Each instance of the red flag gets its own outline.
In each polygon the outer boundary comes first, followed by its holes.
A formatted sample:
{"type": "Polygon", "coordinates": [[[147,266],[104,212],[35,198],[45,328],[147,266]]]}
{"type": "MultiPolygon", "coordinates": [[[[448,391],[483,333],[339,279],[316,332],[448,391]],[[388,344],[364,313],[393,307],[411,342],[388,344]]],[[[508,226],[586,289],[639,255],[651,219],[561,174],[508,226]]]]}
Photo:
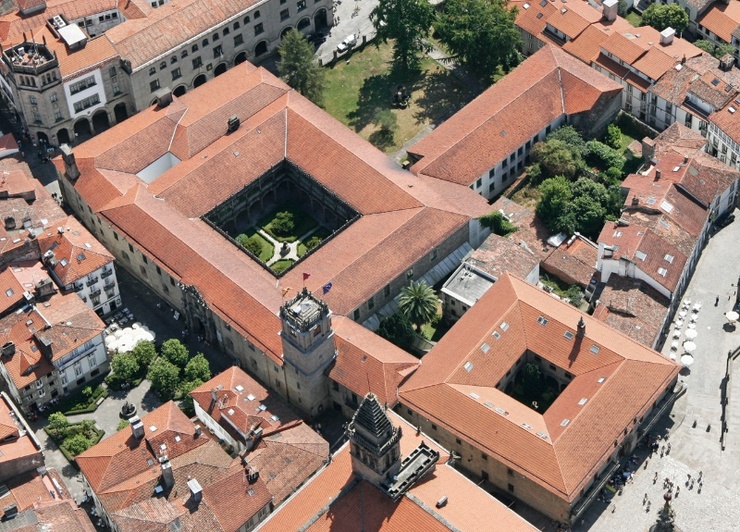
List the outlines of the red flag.
{"type": "Polygon", "coordinates": [[[305,281],[309,278],[311,274],[309,273],[305,273],[304,271],[303,276],[303,281],[305,281]]]}

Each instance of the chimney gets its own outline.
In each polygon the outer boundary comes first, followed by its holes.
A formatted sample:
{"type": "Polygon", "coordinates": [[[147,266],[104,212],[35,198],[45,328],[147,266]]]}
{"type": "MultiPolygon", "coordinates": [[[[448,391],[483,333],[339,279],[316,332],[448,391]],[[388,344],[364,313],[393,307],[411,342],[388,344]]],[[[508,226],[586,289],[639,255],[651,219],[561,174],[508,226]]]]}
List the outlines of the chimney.
{"type": "Polygon", "coordinates": [[[1,353],[3,357],[12,357],[15,353],[16,350],[15,345],[13,341],[9,341],[4,344],[3,344],[1,353]]]}
{"type": "Polygon", "coordinates": [[[157,108],[161,109],[166,107],[171,104],[173,100],[172,91],[167,87],[160,89],[154,93],[156,101],[157,108]]]}
{"type": "Polygon", "coordinates": [[[55,290],[54,284],[52,282],[49,278],[47,278],[40,281],[35,287],[35,296],[40,299],[50,295],[54,294],[55,290]]]}
{"type": "Polygon", "coordinates": [[[233,133],[234,132],[238,130],[240,126],[240,120],[238,116],[237,115],[233,115],[228,119],[227,126],[227,134],[233,133]]]}
{"type": "Polygon", "coordinates": [[[65,166],[65,174],[68,179],[73,183],[79,178],[80,172],[77,166],[73,152],[72,148],[67,144],[62,144],[60,148],[62,152],[62,155],[65,166]]]}
{"type": "Polygon", "coordinates": [[[190,491],[191,500],[197,505],[202,499],[202,487],[196,479],[192,479],[187,481],[187,485],[190,491]]]}
{"type": "Polygon", "coordinates": [[[634,195],[631,201],[632,206],[638,206],[639,204],[639,197],[635,196],[634,195]]]}
{"type": "Polygon", "coordinates": [[[660,169],[656,169],[655,172],[655,174],[654,181],[658,181],[661,179],[662,173],[660,169]]]}
{"type": "Polygon", "coordinates": [[[654,155],[655,149],[655,141],[648,137],[644,137],[641,142],[642,148],[642,152],[644,159],[649,161],[654,155]]]}
{"type": "Polygon", "coordinates": [[[676,31],[672,28],[669,27],[660,32],[660,44],[664,46],[668,46],[668,45],[672,44],[676,31]]]}
{"type": "Polygon", "coordinates": [[[162,487],[166,490],[170,490],[174,485],[174,476],[171,463],[169,460],[166,460],[161,463],[161,481],[162,487]]]}
{"type": "Polygon", "coordinates": [[[610,22],[615,21],[618,15],[618,0],[604,0],[602,3],[602,8],[603,18],[610,22]]]}
{"type": "Polygon", "coordinates": [[[33,336],[36,341],[39,350],[50,362],[53,357],[53,349],[52,351],[53,340],[43,335],[39,332],[35,332],[33,336]]]}
{"type": "Polygon", "coordinates": [[[258,480],[259,476],[259,471],[255,468],[250,467],[247,471],[246,473],[247,479],[249,484],[253,484],[258,480]]]}
{"type": "Polygon", "coordinates": [[[211,403],[210,408],[213,408],[216,403],[218,402],[217,391],[214,387],[211,391],[211,403]]]}
{"type": "Polygon", "coordinates": [[[448,500],[447,496],[443,496],[435,503],[436,508],[442,508],[447,505],[448,500]]]}
{"type": "Polygon", "coordinates": [[[684,156],[684,160],[683,163],[686,164],[688,163],[689,158],[688,156],[684,156]]]}
{"type": "Polygon", "coordinates": [[[7,230],[11,230],[16,229],[16,220],[14,216],[8,216],[4,219],[5,229],[7,230]]]}
{"type": "Polygon", "coordinates": [[[132,430],[132,434],[135,439],[139,440],[144,437],[144,426],[142,420],[137,416],[129,418],[129,422],[132,430]]]}
{"type": "Polygon", "coordinates": [[[202,429],[200,425],[195,425],[195,438],[196,438],[200,437],[202,433],[202,429]]]}
{"type": "Polygon", "coordinates": [[[726,54],[720,58],[719,65],[720,70],[727,72],[731,71],[733,67],[735,62],[735,57],[731,54],[726,54]]]}
{"type": "Polygon", "coordinates": [[[584,321],[582,317],[581,317],[577,325],[577,332],[576,336],[579,338],[583,338],[585,336],[586,326],[584,321]]]}
{"type": "Polygon", "coordinates": [[[245,442],[247,451],[253,449],[262,436],[263,430],[261,427],[254,427],[250,429],[245,442]]]}
{"type": "Polygon", "coordinates": [[[18,512],[17,504],[14,503],[4,507],[3,513],[3,521],[15,518],[18,512]]]}

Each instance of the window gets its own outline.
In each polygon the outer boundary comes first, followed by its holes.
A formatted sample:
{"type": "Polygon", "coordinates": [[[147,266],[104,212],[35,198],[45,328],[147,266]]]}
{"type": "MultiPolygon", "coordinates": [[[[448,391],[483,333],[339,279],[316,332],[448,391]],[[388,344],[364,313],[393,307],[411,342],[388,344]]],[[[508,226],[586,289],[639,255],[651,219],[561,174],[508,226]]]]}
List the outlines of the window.
{"type": "Polygon", "coordinates": [[[167,62],[165,61],[161,61],[159,67],[160,70],[163,70],[167,68],[167,62]]]}
{"type": "Polygon", "coordinates": [[[476,182],[475,188],[477,189],[481,188],[482,184],[482,178],[478,178],[476,182]]]}
{"type": "Polygon", "coordinates": [[[244,39],[242,34],[237,34],[234,38],[234,46],[237,47],[243,44],[244,43],[244,39]]]}
{"type": "Polygon", "coordinates": [[[289,18],[290,17],[289,10],[290,9],[285,9],[280,11],[280,20],[283,21],[289,18]]]}
{"type": "Polygon", "coordinates": [[[187,50],[183,50],[181,53],[181,59],[183,59],[187,57],[188,56],[188,52],[187,50]]]}
{"type": "Polygon", "coordinates": [[[192,61],[193,69],[197,69],[201,67],[202,65],[202,59],[199,57],[195,57],[197,58],[193,58],[192,61]]]}
{"type": "Polygon", "coordinates": [[[220,38],[218,33],[215,33],[212,37],[212,41],[216,42],[220,38]]]}
{"type": "Polygon", "coordinates": [[[372,310],[373,309],[375,304],[374,301],[374,297],[370,297],[370,298],[367,303],[368,309],[368,310],[372,310]]]}
{"type": "Polygon", "coordinates": [[[391,292],[391,288],[390,284],[389,284],[384,287],[384,289],[383,294],[384,298],[388,298],[390,296],[391,292]]]}
{"type": "Polygon", "coordinates": [[[360,311],[359,309],[355,309],[353,313],[353,320],[358,321],[360,318],[360,311]]]}
{"type": "Polygon", "coordinates": [[[130,244],[128,244],[128,248],[131,253],[135,252],[134,251],[133,246],[130,244]]]}
{"type": "Polygon", "coordinates": [[[254,15],[255,20],[260,18],[261,14],[260,15],[260,11],[256,11],[255,10],[254,15]]]}
{"type": "Polygon", "coordinates": [[[155,75],[156,73],[156,67],[150,67],[149,71],[149,75],[155,75]]]}
{"type": "Polygon", "coordinates": [[[436,424],[431,424],[432,431],[433,430],[435,430],[436,432],[437,428],[436,424]]]}
{"type": "Polygon", "coordinates": [[[63,120],[63,117],[61,111],[57,111],[54,113],[54,117],[55,121],[59,121],[63,120]]]}
{"type": "Polygon", "coordinates": [[[249,24],[251,19],[250,18],[249,16],[246,16],[243,21],[244,25],[245,25],[249,24]]]}
{"type": "Polygon", "coordinates": [[[306,1],[304,0],[299,0],[297,4],[297,11],[300,12],[306,9],[306,1]]]}
{"type": "Polygon", "coordinates": [[[55,93],[53,93],[50,98],[50,101],[53,103],[58,101],[58,95],[55,93]]]}
{"type": "Polygon", "coordinates": [[[508,486],[507,488],[510,493],[514,493],[514,486],[512,484],[508,484],[508,486]]]}
{"type": "Polygon", "coordinates": [[[223,35],[225,36],[229,34],[230,32],[230,28],[226,27],[223,30],[223,35]]]}
{"type": "Polygon", "coordinates": [[[240,28],[240,23],[239,21],[235,21],[233,25],[233,29],[236,30],[240,28]]]}
{"type": "Polygon", "coordinates": [[[73,104],[73,107],[76,114],[82,111],[100,103],[100,99],[98,93],[93,95],[73,104]]]}
{"type": "Polygon", "coordinates": [[[514,474],[514,473],[513,469],[509,468],[507,468],[507,475],[509,476],[513,476],[514,474]]]}
{"type": "Polygon", "coordinates": [[[436,247],[432,252],[430,256],[430,261],[434,262],[437,258],[437,252],[438,254],[436,247]]]}
{"type": "Polygon", "coordinates": [[[191,48],[191,52],[193,53],[197,52],[199,48],[198,49],[198,44],[193,44],[191,48]]]}
{"type": "Polygon", "coordinates": [[[150,92],[154,92],[160,88],[160,83],[158,79],[157,79],[150,81],[150,92]]]}
{"type": "Polygon", "coordinates": [[[175,68],[177,69],[172,70],[171,74],[172,76],[172,80],[175,80],[181,77],[181,69],[179,68],[175,68]]]}
{"type": "Polygon", "coordinates": [[[260,35],[264,31],[262,23],[259,23],[254,26],[254,34],[256,35],[260,35]]]}
{"type": "Polygon", "coordinates": [[[209,44],[209,43],[208,39],[204,39],[201,44],[202,44],[202,48],[203,46],[204,48],[208,46],[209,44]]]}
{"type": "Polygon", "coordinates": [[[488,459],[488,458],[487,454],[483,453],[482,452],[481,458],[485,461],[489,460],[488,459]]]}
{"type": "Polygon", "coordinates": [[[214,59],[215,59],[223,55],[223,53],[222,46],[220,45],[214,47],[213,52],[214,59]]]}
{"type": "MultiPolygon", "coordinates": [[[[90,76],[77,82],[70,85],[70,94],[75,94],[95,85],[96,83],[94,76],[90,76]]],[[[30,102],[35,104],[35,101],[30,102]]]]}

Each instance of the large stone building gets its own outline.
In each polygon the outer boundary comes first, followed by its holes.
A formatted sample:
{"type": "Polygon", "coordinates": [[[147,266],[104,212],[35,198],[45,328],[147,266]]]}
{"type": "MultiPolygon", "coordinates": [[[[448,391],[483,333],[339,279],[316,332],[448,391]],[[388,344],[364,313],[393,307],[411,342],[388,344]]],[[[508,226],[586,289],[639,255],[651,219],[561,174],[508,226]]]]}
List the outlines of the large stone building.
{"type": "Polygon", "coordinates": [[[188,0],[173,2],[138,0],[123,2],[112,0],[50,0],[38,2],[20,2],[18,11],[0,17],[0,35],[3,67],[0,73],[0,93],[11,115],[20,119],[20,125],[43,144],[56,146],[95,134],[151,105],[165,87],[179,95],[245,61],[260,61],[275,51],[285,33],[291,29],[306,33],[332,26],[332,13],[330,0],[188,0]]]}
{"type": "Polygon", "coordinates": [[[562,524],[577,519],[619,466],[619,456],[631,453],[671,397],[680,367],[668,359],[524,281],[505,273],[425,357],[419,369],[400,387],[397,411],[443,446],[460,455],[460,466],[494,485],[501,492],[517,498],[562,524]],[[545,393],[525,402],[522,379],[525,367],[536,367],[543,377],[545,393]]]}
{"type": "Polygon", "coordinates": [[[570,124],[591,135],[601,132],[620,110],[621,85],[594,71],[558,48],[548,44],[421,140],[408,149],[412,173],[448,181],[469,187],[488,199],[498,195],[520,175],[534,145],[552,131],[565,124],[570,124]]]}
{"type": "MultiPolygon", "coordinates": [[[[337,330],[349,342],[352,326],[332,330],[329,308],[335,319],[365,322],[396,296],[404,285],[433,271],[442,277],[458,265],[446,257],[465,253],[488,236],[477,219],[488,211],[487,202],[466,186],[410,174],[267,72],[246,62],[198,90],[149,109],[56,159],[67,204],[125,267],[183,314],[188,329],[217,345],[270,387],[313,416],[329,405],[325,388],[317,389],[311,377],[327,369],[335,355],[337,330]],[[234,238],[291,201],[302,205],[324,234],[322,244],[304,255],[286,271],[278,272],[237,244],[234,238]],[[321,301],[301,291],[301,286],[323,297],[321,301]]],[[[381,373],[383,379],[395,380],[396,370],[381,373]]],[[[389,363],[411,357],[385,357],[389,363]]]]}

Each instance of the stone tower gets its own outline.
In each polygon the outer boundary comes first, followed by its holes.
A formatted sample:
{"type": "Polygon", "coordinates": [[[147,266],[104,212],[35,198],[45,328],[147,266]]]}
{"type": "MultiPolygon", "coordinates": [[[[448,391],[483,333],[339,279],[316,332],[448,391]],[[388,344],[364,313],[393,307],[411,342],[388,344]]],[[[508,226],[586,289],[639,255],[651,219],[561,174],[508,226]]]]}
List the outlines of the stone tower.
{"type": "Polygon", "coordinates": [[[392,483],[395,475],[399,472],[401,465],[400,441],[402,434],[401,428],[393,426],[384,409],[379,403],[377,398],[373,393],[369,393],[363,400],[354,415],[348,427],[349,438],[351,445],[350,451],[354,473],[377,486],[392,483]]]}
{"type": "Polygon", "coordinates": [[[288,400],[312,417],[321,413],[329,402],[328,378],[326,370],[336,356],[334,340],[334,332],[331,326],[331,312],[325,302],[317,298],[304,287],[300,293],[281,307],[280,316],[282,323],[281,333],[285,376],[288,400]]]}

